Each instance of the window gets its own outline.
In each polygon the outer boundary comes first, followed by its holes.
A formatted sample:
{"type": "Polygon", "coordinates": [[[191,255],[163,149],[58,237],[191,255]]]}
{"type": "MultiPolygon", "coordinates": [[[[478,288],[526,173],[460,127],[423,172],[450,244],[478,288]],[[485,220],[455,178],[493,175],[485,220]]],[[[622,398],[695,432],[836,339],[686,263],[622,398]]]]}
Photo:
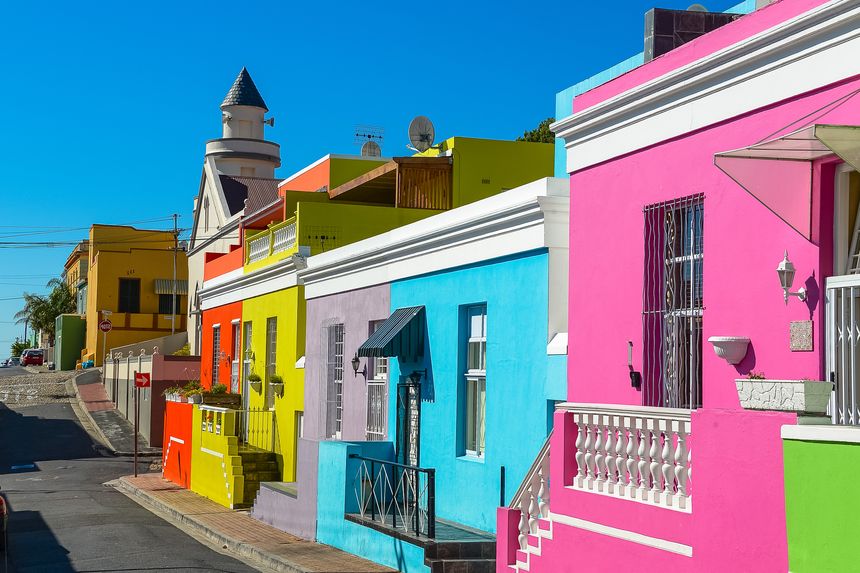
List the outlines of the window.
{"type": "Polygon", "coordinates": [[[268,384],[271,377],[276,374],[277,356],[277,317],[271,317],[267,319],[266,334],[266,378],[267,386],[265,391],[266,395],[266,403],[268,408],[274,407],[274,393],[272,389],[268,384]]]}
{"type": "Polygon", "coordinates": [[[327,377],[326,400],[326,432],[328,437],[340,439],[342,428],[342,406],[344,362],[344,324],[334,324],[326,328],[327,340],[327,377]]]}
{"type": "Polygon", "coordinates": [[[207,232],[209,231],[209,201],[208,197],[204,197],[204,202],[203,206],[204,212],[204,231],[207,232]]]}
{"type": "Polygon", "coordinates": [[[118,312],[133,313],[140,313],[140,279],[119,278],[118,312]]]}
{"type": "MultiPolygon", "coordinates": [[[[383,357],[376,357],[369,360],[370,371],[367,383],[367,399],[366,440],[371,441],[385,439],[387,430],[387,415],[388,359],[383,357]]],[[[368,331],[371,335],[383,324],[384,320],[370,322],[368,331]]]]}
{"type": "Polygon", "coordinates": [[[230,392],[234,393],[238,393],[239,389],[239,368],[241,351],[240,328],[239,322],[233,322],[231,328],[232,339],[231,350],[231,377],[230,392]]]}
{"type": "Polygon", "coordinates": [[[212,384],[218,384],[219,382],[220,349],[220,326],[213,326],[212,353],[212,384]]]}
{"type": "Polygon", "coordinates": [[[485,451],[486,378],[486,348],[487,314],[485,305],[467,307],[466,312],[466,361],[467,369],[465,375],[465,412],[464,421],[465,449],[467,454],[478,456],[482,456],[485,451]]]}
{"type": "Polygon", "coordinates": [[[176,304],[175,309],[172,313],[171,310],[173,299],[173,294],[159,294],[159,314],[167,315],[174,314],[179,314],[178,309],[181,309],[181,296],[176,294],[176,304]]]}
{"type": "Polygon", "coordinates": [[[701,362],[703,302],[703,195],[689,197],[645,207],[645,267],[643,302],[643,405],[682,408],[695,408],[701,406],[702,382],[702,366],[701,362]]]}

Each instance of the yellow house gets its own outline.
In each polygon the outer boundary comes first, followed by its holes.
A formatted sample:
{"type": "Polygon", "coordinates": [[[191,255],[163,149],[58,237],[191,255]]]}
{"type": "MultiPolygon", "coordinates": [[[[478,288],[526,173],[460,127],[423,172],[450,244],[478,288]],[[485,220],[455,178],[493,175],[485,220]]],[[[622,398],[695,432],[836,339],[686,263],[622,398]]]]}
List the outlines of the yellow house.
{"type": "Polygon", "coordinates": [[[146,230],[125,226],[93,225],[90,230],[88,255],[86,348],[81,352],[85,360],[93,359],[96,366],[102,365],[107,349],[149,340],[170,334],[175,326],[175,332],[184,332],[188,266],[185,253],[178,249],[173,231],[146,230]],[[111,320],[112,328],[106,335],[99,329],[99,323],[105,319],[111,320]],[[171,309],[175,293],[176,307],[171,309]],[[176,281],[174,289],[174,261],[176,281]]]}

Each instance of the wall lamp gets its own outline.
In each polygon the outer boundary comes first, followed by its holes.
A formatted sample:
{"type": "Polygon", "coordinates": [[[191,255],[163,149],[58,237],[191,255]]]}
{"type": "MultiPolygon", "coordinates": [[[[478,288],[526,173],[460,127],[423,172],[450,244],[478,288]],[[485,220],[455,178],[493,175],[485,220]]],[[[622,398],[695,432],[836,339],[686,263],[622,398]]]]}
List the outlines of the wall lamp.
{"type": "Polygon", "coordinates": [[[366,363],[361,371],[359,371],[361,364],[360,359],[356,353],[351,360],[351,364],[353,368],[355,378],[359,373],[367,380],[367,367],[366,363]]]}
{"type": "Polygon", "coordinates": [[[807,291],[803,286],[797,292],[791,292],[790,290],[793,284],[796,270],[793,264],[788,258],[787,249],[784,254],[784,258],[777,267],[777,271],[782,289],[784,293],[784,299],[787,306],[790,296],[796,296],[802,301],[806,301],[807,297],[807,291]]]}

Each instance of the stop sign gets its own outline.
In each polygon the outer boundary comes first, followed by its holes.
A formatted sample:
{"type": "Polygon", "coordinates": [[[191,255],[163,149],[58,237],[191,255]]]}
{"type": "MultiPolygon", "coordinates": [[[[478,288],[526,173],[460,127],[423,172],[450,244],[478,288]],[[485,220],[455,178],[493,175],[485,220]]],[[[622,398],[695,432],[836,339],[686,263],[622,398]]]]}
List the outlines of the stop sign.
{"type": "Polygon", "coordinates": [[[106,319],[99,322],[99,328],[102,332],[106,333],[112,330],[112,323],[110,320],[106,319]]]}

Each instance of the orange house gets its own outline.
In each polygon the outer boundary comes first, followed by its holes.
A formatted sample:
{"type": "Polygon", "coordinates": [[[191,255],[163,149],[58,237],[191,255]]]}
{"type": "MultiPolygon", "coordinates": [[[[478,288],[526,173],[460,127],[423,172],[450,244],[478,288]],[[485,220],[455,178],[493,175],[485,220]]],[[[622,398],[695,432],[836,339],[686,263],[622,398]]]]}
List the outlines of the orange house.
{"type": "MultiPolygon", "coordinates": [[[[202,314],[201,363],[201,383],[207,389],[218,383],[226,385],[230,393],[240,393],[239,372],[242,362],[241,332],[242,302],[238,301],[204,310],[202,314]]],[[[227,275],[232,272],[242,273],[243,253],[241,245],[234,245],[228,254],[207,253],[204,268],[204,280],[209,281],[221,277],[228,279],[227,275]]]]}

